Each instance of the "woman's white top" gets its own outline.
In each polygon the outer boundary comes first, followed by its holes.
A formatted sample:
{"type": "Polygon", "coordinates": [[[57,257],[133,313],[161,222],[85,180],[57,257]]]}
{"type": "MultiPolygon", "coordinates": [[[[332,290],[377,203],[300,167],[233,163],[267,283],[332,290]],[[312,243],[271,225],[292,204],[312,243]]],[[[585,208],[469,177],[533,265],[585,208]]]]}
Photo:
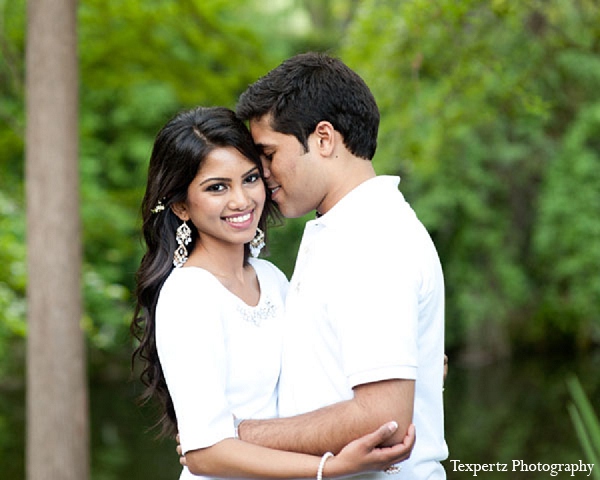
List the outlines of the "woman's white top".
{"type": "MultiPolygon", "coordinates": [[[[260,286],[260,300],[256,306],[250,306],[226,289],[215,276],[202,268],[188,267],[174,269],[162,287],[156,309],[156,342],[159,358],[176,413],[182,449],[185,452],[210,446],[226,438],[235,437],[234,418],[271,418],[277,416],[277,386],[280,370],[284,305],[288,282],[284,274],[267,260],[251,259],[250,263],[255,270],[260,286]]],[[[180,478],[197,478],[185,468],[180,478]]]]}

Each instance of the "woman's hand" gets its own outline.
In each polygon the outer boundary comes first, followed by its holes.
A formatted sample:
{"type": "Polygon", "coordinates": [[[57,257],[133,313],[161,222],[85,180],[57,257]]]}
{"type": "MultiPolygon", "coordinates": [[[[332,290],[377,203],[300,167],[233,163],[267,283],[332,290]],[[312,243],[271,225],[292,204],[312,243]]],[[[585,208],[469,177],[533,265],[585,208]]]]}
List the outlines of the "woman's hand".
{"type": "Polygon", "coordinates": [[[182,448],[180,442],[180,438],[179,434],[176,435],[176,439],[177,445],[176,450],[179,457],[179,461],[182,466],[187,466],[185,455],[183,455],[182,448]]]}
{"type": "Polygon", "coordinates": [[[336,477],[368,471],[382,471],[393,465],[409,458],[415,442],[415,427],[411,424],[402,442],[391,447],[378,447],[395,433],[398,427],[397,422],[389,422],[374,432],[354,440],[343,448],[338,455],[330,459],[325,463],[324,472],[325,477],[336,477]]]}

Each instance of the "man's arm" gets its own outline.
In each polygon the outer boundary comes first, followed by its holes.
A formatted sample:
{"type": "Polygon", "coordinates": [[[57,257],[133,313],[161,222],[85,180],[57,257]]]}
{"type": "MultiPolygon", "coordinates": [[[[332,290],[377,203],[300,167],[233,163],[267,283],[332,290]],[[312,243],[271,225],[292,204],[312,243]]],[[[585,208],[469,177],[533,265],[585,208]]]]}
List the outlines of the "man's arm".
{"type": "Polygon", "coordinates": [[[242,440],[276,449],[321,455],[328,451],[338,453],[346,444],[359,437],[377,429],[380,425],[393,420],[398,423],[398,431],[384,444],[388,446],[402,442],[412,421],[414,400],[414,380],[394,379],[360,385],[354,388],[354,397],[350,400],[340,402],[315,411],[291,417],[265,420],[244,420],[239,426],[239,435],[242,440]]]}

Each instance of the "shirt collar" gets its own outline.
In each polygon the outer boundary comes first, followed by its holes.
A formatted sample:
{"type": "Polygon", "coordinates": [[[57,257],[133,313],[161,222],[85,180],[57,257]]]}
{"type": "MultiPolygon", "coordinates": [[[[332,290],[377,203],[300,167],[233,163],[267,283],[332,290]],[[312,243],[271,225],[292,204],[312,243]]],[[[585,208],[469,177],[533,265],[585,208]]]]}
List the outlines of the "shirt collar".
{"type": "Polygon", "coordinates": [[[363,212],[365,204],[383,198],[384,195],[391,190],[397,191],[400,180],[399,176],[379,175],[365,181],[356,187],[347,194],[328,211],[324,214],[317,213],[315,219],[308,222],[308,224],[331,226],[341,222],[346,222],[356,218],[356,212],[363,212]]]}

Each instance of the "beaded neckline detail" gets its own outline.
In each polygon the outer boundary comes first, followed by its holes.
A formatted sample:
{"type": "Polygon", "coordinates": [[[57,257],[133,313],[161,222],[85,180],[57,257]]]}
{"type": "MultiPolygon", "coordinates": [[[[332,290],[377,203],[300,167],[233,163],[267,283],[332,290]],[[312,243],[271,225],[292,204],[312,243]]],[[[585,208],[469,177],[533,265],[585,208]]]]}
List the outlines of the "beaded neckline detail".
{"type": "Polygon", "coordinates": [[[238,310],[244,320],[258,327],[265,320],[275,317],[277,309],[275,305],[267,298],[262,304],[255,307],[251,307],[247,305],[239,305],[238,310]]]}

